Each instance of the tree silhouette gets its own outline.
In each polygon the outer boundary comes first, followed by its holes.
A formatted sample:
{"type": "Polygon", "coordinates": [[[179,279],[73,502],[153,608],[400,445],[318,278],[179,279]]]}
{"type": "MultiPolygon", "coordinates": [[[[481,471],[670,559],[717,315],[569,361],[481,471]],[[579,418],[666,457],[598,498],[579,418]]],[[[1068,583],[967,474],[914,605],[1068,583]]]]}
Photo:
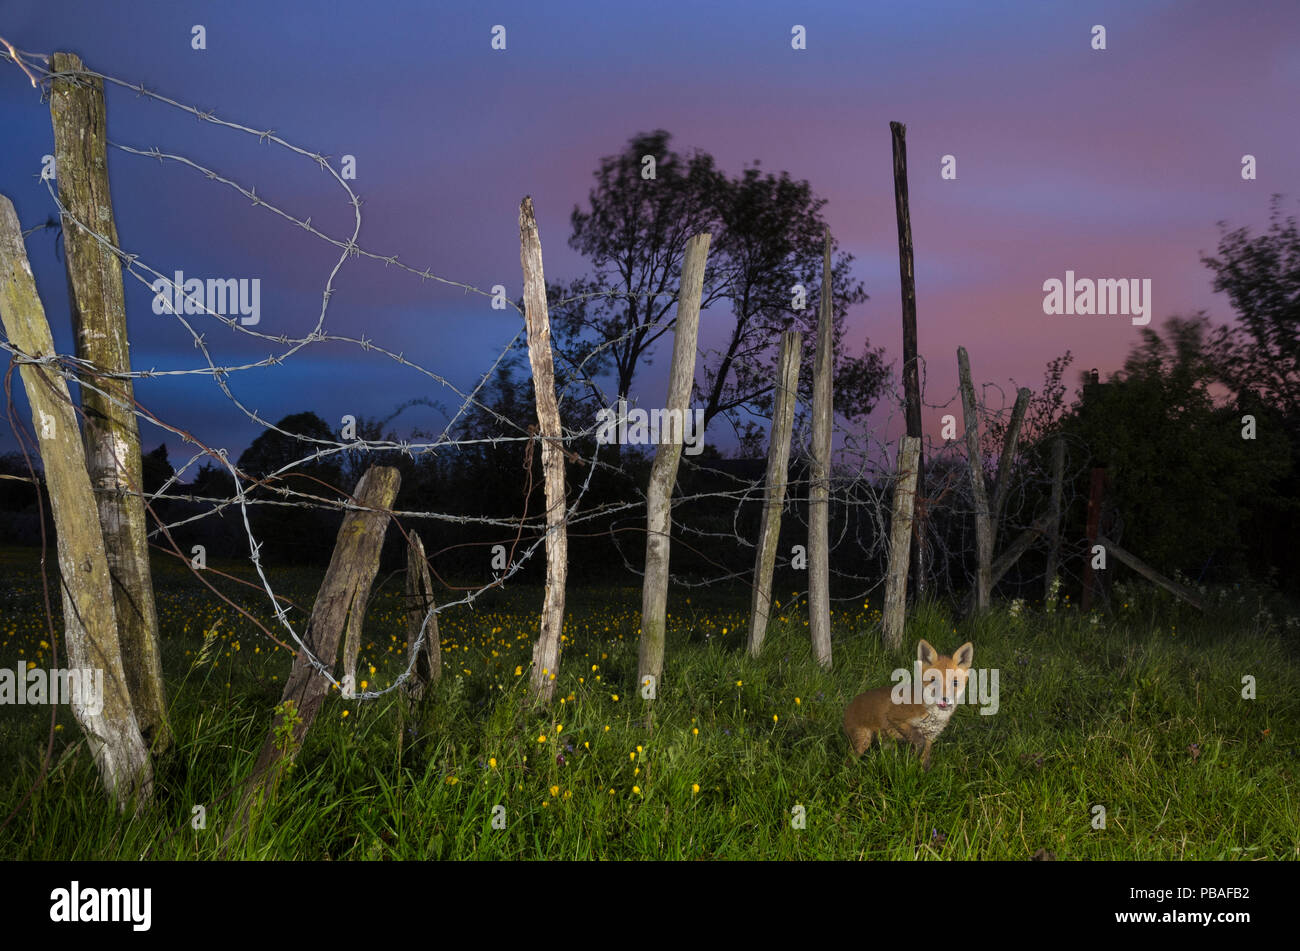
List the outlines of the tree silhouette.
{"type": "MultiPolygon", "coordinates": [[[[733,180],[715,168],[712,156],[696,150],[688,159],[669,149],[670,133],[660,130],[634,135],[622,153],[601,160],[587,213],[574,208],[570,245],[591,259],[595,276],[550,288],[560,361],[570,380],[584,383],[603,404],[592,380],[599,374],[612,373],[618,395],[628,395],[639,367],[651,362],[651,347],[671,329],[685,243],[691,235],[707,229],[713,237],[704,284],[702,308],[727,306],[732,320],[720,348],[707,354],[695,397],[704,410],[706,426],[719,415],[728,417],[742,440],[755,441],[745,413],[769,414],[780,333],[797,326],[805,332],[803,387],[810,391],[822,263],[825,200],[815,197],[808,182],[761,171],[757,162],[733,180]],[[655,178],[643,178],[645,156],[655,158],[655,178]],[[803,286],[801,306],[797,306],[795,284],[803,286]]],[[[888,378],[882,352],[864,343],[860,356],[845,354],[843,322],[849,308],[868,299],[861,284],[850,276],[851,255],[833,255],[832,290],[836,345],[836,408],[851,419],[868,414],[888,378]]]]}
{"type": "Polygon", "coordinates": [[[1123,522],[1124,546],[1157,566],[1182,569],[1196,577],[1212,557],[1221,564],[1239,558],[1246,552],[1247,526],[1261,508],[1276,500],[1278,483],[1289,467],[1286,441],[1243,440],[1240,408],[1215,401],[1213,386],[1218,376],[1207,343],[1212,331],[1206,318],[1183,319],[1173,317],[1158,330],[1145,327],[1121,369],[1101,385],[1085,383],[1083,393],[1061,425],[1066,433],[1083,438],[1097,463],[1107,466],[1112,477],[1109,496],[1123,522]]]}
{"type": "Polygon", "coordinates": [[[1281,220],[1279,195],[1272,196],[1269,233],[1252,237],[1245,227],[1230,231],[1220,221],[1221,235],[1217,257],[1202,257],[1202,261],[1215,272],[1214,290],[1228,294],[1239,323],[1219,329],[1214,336],[1213,347],[1224,382],[1239,393],[1253,394],[1259,402],[1276,407],[1288,421],[1293,432],[1300,427],[1300,233],[1295,216],[1281,220]]]}
{"type": "Polygon", "coordinates": [[[323,419],[313,412],[307,411],[285,416],[275,426],[259,435],[239,457],[238,468],[254,478],[263,478],[282,470],[290,470],[280,478],[290,478],[296,491],[319,495],[325,493],[325,488],[311,480],[319,480],[333,486],[339,486],[342,465],[331,457],[313,458],[317,452],[338,442],[338,437],[323,419]]]}
{"type": "MultiPolygon", "coordinates": [[[[803,331],[805,345],[801,357],[800,392],[811,399],[817,323],[822,286],[824,222],[820,214],[826,200],[815,198],[808,182],[792,180],[787,173],[763,174],[756,162],[733,181],[725,180],[715,194],[721,227],[711,255],[722,294],[732,313],[732,325],[723,348],[706,357],[703,386],[697,388],[697,398],[704,403],[705,425],[721,413],[729,416],[738,429],[743,425],[738,411],[748,408],[770,416],[780,334],[794,327],[803,331]],[[793,310],[795,284],[804,287],[804,307],[793,310]]],[[[882,350],[872,350],[865,340],[862,355],[853,358],[844,352],[844,320],[850,307],[868,300],[862,284],[850,276],[851,255],[834,253],[839,244],[832,243],[831,285],[835,351],[835,410],[852,420],[869,414],[887,379],[882,350]]]]}
{"type": "MultiPolygon", "coordinates": [[[[649,350],[676,322],[668,317],[675,305],[685,244],[696,233],[716,229],[716,194],[725,180],[708,155],[697,151],[687,159],[669,148],[670,134],[663,130],[635,135],[620,154],[603,158],[595,175],[597,185],[589,194],[589,212],[574,206],[569,245],[589,258],[594,268],[594,278],[576,280],[566,288],[555,287],[556,298],[580,298],[558,308],[552,318],[558,346],[571,366],[592,350],[579,348],[580,339],[591,336],[602,350],[588,365],[588,375],[609,370],[615,375],[616,395],[627,396],[639,366],[650,361],[649,350]],[[644,157],[655,159],[654,179],[643,178],[644,157]]],[[[707,276],[703,307],[716,298],[707,276]]]]}

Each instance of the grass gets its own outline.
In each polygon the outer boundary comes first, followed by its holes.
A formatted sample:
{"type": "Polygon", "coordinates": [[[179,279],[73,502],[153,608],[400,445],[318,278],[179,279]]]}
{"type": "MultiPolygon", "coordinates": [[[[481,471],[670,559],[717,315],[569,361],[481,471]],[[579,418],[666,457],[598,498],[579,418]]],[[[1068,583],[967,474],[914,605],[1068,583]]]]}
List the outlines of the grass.
{"type": "MultiPolygon", "coordinates": [[[[49,773],[29,802],[0,834],[0,857],[16,859],[573,859],[612,858],[827,859],[1243,859],[1300,857],[1300,806],[1295,795],[1300,688],[1295,621],[1275,623],[1254,593],[1219,592],[1205,617],[1149,589],[1120,590],[1110,617],[1003,605],[982,619],[956,624],[939,604],[923,604],[909,616],[906,645],[896,653],[881,647],[877,612],[860,601],[833,614],[835,670],[824,673],[810,660],[804,600],[784,597],[760,659],[744,653],[745,592],[699,591],[671,600],[665,679],[651,705],[635,689],[638,589],[571,590],[555,703],[546,712],[530,708],[523,693],[542,592],[517,588],[442,616],[444,679],[417,715],[394,693],[366,704],[329,698],[291,772],[247,839],[222,852],[223,825],[267,731],[289,664],[288,656],[171,565],[158,565],[157,583],[175,748],[156,759],[156,799],[133,815],[119,815],[107,804],[76,724],[61,707],[49,773]],[[847,699],[909,664],[919,636],[946,652],[971,639],[977,665],[999,671],[997,714],[963,704],[936,744],[929,773],[903,744],[874,747],[853,763],[839,723],[847,699]],[[1246,676],[1255,678],[1256,699],[1242,698],[1246,676]]],[[[0,550],[0,666],[50,662],[31,552],[0,550]]],[[[50,707],[0,707],[0,820],[36,781],[49,732],[50,707]]],[[[381,587],[369,614],[361,670],[373,687],[391,683],[405,657],[396,580],[381,587]]],[[[308,605],[318,574],[288,571],[272,576],[277,591],[308,605]]]]}

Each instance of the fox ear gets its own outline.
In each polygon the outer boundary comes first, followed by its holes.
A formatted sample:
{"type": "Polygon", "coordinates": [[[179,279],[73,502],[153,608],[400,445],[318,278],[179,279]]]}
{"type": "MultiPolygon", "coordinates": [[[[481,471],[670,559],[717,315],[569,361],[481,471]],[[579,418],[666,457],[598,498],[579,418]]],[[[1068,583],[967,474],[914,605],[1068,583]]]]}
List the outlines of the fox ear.
{"type": "Polygon", "coordinates": [[[925,639],[921,639],[918,644],[917,653],[917,660],[923,664],[933,663],[936,658],[937,654],[935,650],[925,639]]]}
{"type": "Polygon", "coordinates": [[[966,642],[954,652],[953,659],[957,666],[963,668],[970,668],[973,658],[973,646],[971,642],[966,642]]]}

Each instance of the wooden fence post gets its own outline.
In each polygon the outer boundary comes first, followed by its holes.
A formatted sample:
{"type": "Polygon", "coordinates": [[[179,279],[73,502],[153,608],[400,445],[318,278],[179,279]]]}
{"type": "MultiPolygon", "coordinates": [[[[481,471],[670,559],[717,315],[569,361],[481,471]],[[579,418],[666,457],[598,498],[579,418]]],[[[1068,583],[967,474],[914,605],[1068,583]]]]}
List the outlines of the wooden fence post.
{"type": "MultiPolygon", "coordinates": [[[[344,629],[342,658],[341,695],[346,699],[353,699],[359,683],[356,673],[365,616],[365,598],[361,603],[348,612],[344,629]]],[[[368,588],[364,596],[368,599],[368,588]]]]}
{"type": "Polygon", "coordinates": [[[1087,513],[1087,530],[1088,549],[1085,554],[1081,610],[1087,612],[1091,610],[1096,578],[1092,567],[1093,555],[1093,547],[1098,543],[1100,516],[1105,490],[1106,469],[1099,467],[1094,467],[1091,472],[1090,487],[1090,494],[1087,513]]]}
{"type": "Polygon", "coordinates": [[[999,524],[1010,488],[1010,478],[1018,443],[1019,435],[1032,393],[1029,388],[1019,388],[1010,421],[1006,431],[998,468],[991,507],[990,526],[991,544],[996,545],[999,524]]]}
{"type": "Polygon", "coordinates": [[[802,335],[797,329],[783,333],[780,345],[776,393],[770,438],[766,477],[764,504],[755,559],[754,582],[748,649],[751,656],[759,656],[770,614],[772,583],[780,532],[782,509],[787,487],[789,454],[800,367],[802,335]]]}
{"type": "MultiPolygon", "coordinates": [[[[142,463],[132,383],[130,361],[121,266],[116,254],[72,219],[79,220],[117,246],[118,242],[108,179],[106,152],[106,116],[102,80],[88,77],[55,78],[50,99],[58,196],[67,212],[62,219],[70,302],[77,356],[94,367],[94,387],[80,387],[87,460],[110,570],[123,666],[140,729],[158,751],[171,743],[160,657],[158,625],[149,558],[143,491],[142,463]]],[[[58,72],[82,70],[81,58],[69,53],[53,53],[53,69],[58,72]]]]}
{"type": "MultiPolygon", "coordinates": [[[[913,242],[910,218],[905,124],[890,121],[902,302],[903,340],[903,375],[907,436],[922,439],[922,429],[913,242]]],[[[918,599],[925,596],[927,585],[925,558],[925,509],[915,507],[915,543],[912,547],[912,577],[918,599]]],[[[925,493],[924,453],[916,458],[917,492],[925,493]]]]}
{"type": "Polygon", "coordinates": [[[1004,549],[1002,553],[993,561],[990,572],[991,579],[991,586],[996,586],[1005,574],[1015,563],[1032,545],[1037,540],[1048,532],[1048,519],[1039,519],[1028,528],[1004,549]]]}
{"type": "Polygon", "coordinates": [[[1204,611],[1204,605],[1192,590],[1165,577],[1136,557],[1102,535],[1098,534],[1096,538],[1097,543],[1103,545],[1108,552],[1147,580],[1162,587],[1199,610],[1204,611]]]}
{"type": "Polygon", "coordinates": [[[897,477],[895,481],[890,529],[890,551],[882,629],[883,641],[890,650],[901,648],[904,627],[909,555],[921,443],[918,437],[903,436],[900,441],[897,477]]]}
{"type": "Polygon", "coordinates": [[[1053,442],[1052,453],[1052,484],[1049,514],[1049,547],[1046,570],[1044,596],[1045,604],[1052,596],[1052,589],[1057,577],[1061,531],[1061,512],[1063,489],[1065,454],[1065,445],[1063,437],[1057,436],[1053,442]]]}
{"type": "Polygon", "coordinates": [[[546,505],[546,581],[539,635],[533,651],[530,678],[530,695],[536,703],[548,703],[552,700],[560,659],[560,647],[564,616],[567,569],[567,516],[562,428],[554,382],[554,367],[541,245],[532,199],[526,195],[520,205],[519,224],[529,359],[533,377],[539,430],[546,505]]]}
{"type": "Polygon", "coordinates": [[[975,510],[975,526],[977,557],[976,594],[974,607],[977,614],[989,609],[991,589],[992,536],[991,523],[982,456],[979,443],[979,420],[968,355],[965,347],[958,347],[959,374],[973,499],[975,510]]]}
{"type": "MultiPolygon", "coordinates": [[[[647,491],[647,533],[637,683],[643,690],[648,686],[655,696],[661,683],[665,648],[672,495],[683,445],[683,430],[679,430],[671,440],[661,437],[652,466],[647,491]]],[[[696,367],[698,331],[705,268],[711,237],[707,232],[692,236],[686,243],[682,268],[666,409],[669,417],[675,415],[685,423],[696,367]]]]}
{"type": "MultiPolygon", "coordinates": [[[[1053,501],[1048,515],[1037,520],[1005,548],[991,564],[988,574],[988,590],[990,594],[1020,557],[1041,537],[1059,531],[1060,477],[1063,466],[1063,445],[1058,438],[1056,445],[1058,457],[1056,471],[1058,480],[1053,489],[1053,501]]],[[[997,538],[1000,517],[1009,488],[1010,473],[1026,408],[1032,393],[1023,387],[1018,394],[1003,446],[989,521],[990,551],[997,538]]],[[[969,614],[975,606],[978,593],[978,586],[965,596],[962,611],[969,614]]],[[[1054,542],[1049,554],[1049,577],[1054,575],[1056,550],[1054,542]]],[[[1050,598],[1051,583],[1049,579],[1047,591],[1050,598]]]]}
{"type": "MultiPolygon", "coordinates": [[[[1010,486],[1010,479],[1020,431],[1032,392],[1027,388],[1021,388],[1018,392],[1009,424],[1004,439],[988,520],[988,549],[991,556],[996,547],[1002,511],[1010,486]]],[[[1043,532],[1042,525],[1035,523],[1010,544],[991,564],[987,573],[987,598],[991,598],[992,591],[1010,568],[1043,532]]],[[[968,614],[975,604],[980,588],[979,584],[964,600],[963,611],[968,614]]],[[[979,528],[977,523],[977,550],[979,528]]]]}
{"type": "Polygon", "coordinates": [[[833,311],[831,295],[831,236],[827,228],[824,235],[823,273],[814,374],[812,416],[808,543],[809,596],[809,624],[814,658],[821,667],[828,669],[833,665],[830,631],[829,560],[829,507],[833,422],[833,311]]]}
{"type": "MultiPolygon", "coordinates": [[[[101,683],[100,699],[84,687],[71,698],[72,712],[83,731],[107,792],[121,810],[134,794],[146,801],[152,794],[152,764],[132,704],[121,654],[111,578],[99,523],[90,515],[96,508],[74,409],[65,380],[53,366],[19,361],[19,370],[29,401],[56,530],[68,668],[88,672],[101,683]]],[[[54,358],[57,354],[22,241],[20,226],[11,200],[0,194],[0,317],[11,345],[32,359],[54,358]]]]}
{"type": "Polygon", "coordinates": [[[431,575],[420,536],[412,530],[408,549],[405,587],[408,652],[408,663],[414,662],[407,684],[407,691],[412,700],[417,702],[423,697],[426,687],[437,684],[441,676],[440,642],[431,575]]]}
{"type": "MultiPolygon", "coordinates": [[[[401,480],[397,468],[373,466],[363,474],[354,491],[357,506],[345,512],[331,559],[315,601],[302,642],[321,664],[332,670],[339,652],[339,642],[352,616],[363,616],[373,580],[377,572],[385,531],[401,480]]],[[[331,683],[314,666],[306,651],[297,651],[272,725],[257,760],[230,834],[246,828],[250,810],[255,807],[263,789],[273,795],[286,765],[294,759],[323,704],[331,683]]]]}

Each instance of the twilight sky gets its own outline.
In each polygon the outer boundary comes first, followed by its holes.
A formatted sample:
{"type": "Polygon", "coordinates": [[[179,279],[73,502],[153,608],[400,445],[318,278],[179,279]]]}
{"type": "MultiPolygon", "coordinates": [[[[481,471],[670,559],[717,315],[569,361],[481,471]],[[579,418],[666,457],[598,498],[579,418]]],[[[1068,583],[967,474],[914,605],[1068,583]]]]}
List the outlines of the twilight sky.
{"type": "MultiPolygon", "coordinates": [[[[977,380],[1038,388],[1046,361],[1070,348],[1077,368],[1116,369],[1140,331],[1127,317],[1044,315],[1042,282],[1071,270],[1081,277],[1151,279],[1155,324],[1202,308],[1223,322],[1231,313],[1198,256],[1217,247],[1217,221],[1263,230],[1274,191],[1295,214],[1300,167],[1300,4],[1279,2],[889,2],[700,4],[696,2],[431,4],[426,2],[113,2],[0,0],[0,35],[25,52],[76,51],[91,68],[333,157],[356,155],[364,247],[461,282],[520,295],[517,205],[526,193],[535,198],[548,280],[568,280],[590,269],[567,245],[570,210],[586,200],[598,162],[640,131],[667,128],[678,152],[701,148],[734,176],[748,161],[810,181],[871,299],[851,312],[848,346],[858,353],[866,336],[901,367],[901,329],[889,120],[907,123],[921,355],[928,361],[927,400],[942,403],[956,391],[955,347],[967,346],[977,380]],[[1258,180],[1241,180],[1242,155],[1257,157],[1258,180]],[[957,180],[940,180],[942,155],[956,156],[957,180]],[[791,50],[792,25],[807,27],[807,50],[791,50]],[[494,24],[507,27],[507,50],[489,48],[494,24]],[[1090,49],[1092,25],[1106,26],[1106,51],[1090,49]],[[207,50],[191,50],[192,25],[206,27],[207,50]]],[[[338,251],[191,169],[109,150],[118,231],[124,248],[166,275],[261,278],[261,332],[297,336],[312,328],[338,251]]],[[[336,278],[326,328],[372,339],[468,389],[520,326],[517,313],[365,260],[348,260],[336,278]]],[[[110,86],[107,95],[110,142],[187,155],[341,239],[353,226],[343,190],[311,161],[110,86]]],[[[382,415],[414,396],[456,404],[433,380],[355,348],[315,346],[280,366],[232,376],[235,395],[269,420],[310,408],[335,424],[343,414],[382,415]]],[[[0,61],[0,190],[13,199],[26,229],[54,210],[38,171],[53,142],[48,108],[14,64],[0,61]]],[[[237,455],[259,431],[203,376],[137,381],[136,398],[168,420],[237,455]]],[[[188,332],[152,311],[150,291],[128,277],[129,325],[135,369],[202,366],[188,332]]],[[[65,281],[50,232],[37,232],[27,246],[60,350],[71,350],[65,281]]],[[[275,349],[208,320],[201,326],[219,364],[261,359],[275,349]]],[[[642,405],[662,404],[668,349],[638,380],[642,405]]],[[[167,440],[174,464],[183,458],[174,436],[144,426],[145,448],[167,440]]],[[[701,346],[717,345],[724,317],[704,315],[701,346]]],[[[395,424],[434,426],[440,418],[420,409],[395,424]]],[[[926,429],[937,436],[939,410],[926,411],[926,429]]],[[[15,447],[6,424],[0,452],[15,447]]]]}

